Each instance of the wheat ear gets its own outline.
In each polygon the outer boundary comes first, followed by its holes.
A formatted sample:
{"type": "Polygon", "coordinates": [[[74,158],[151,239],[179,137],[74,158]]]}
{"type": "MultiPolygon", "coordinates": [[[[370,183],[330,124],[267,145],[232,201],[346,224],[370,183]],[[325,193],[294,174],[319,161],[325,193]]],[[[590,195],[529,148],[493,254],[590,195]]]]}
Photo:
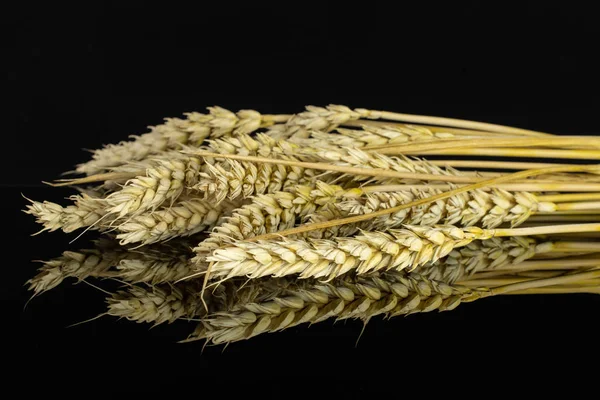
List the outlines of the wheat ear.
{"type": "MultiPolygon", "coordinates": [[[[527,192],[511,192],[495,188],[490,189],[479,189],[408,209],[403,210],[385,217],[378,217],[366,222],[369,228],[363,225],[363,229],[380,229],[396,227],[404,224],[432,226],[437,224],[471,226],[478,224],[486,228],[494,228],[504,223],[509,223],[513,226],[517,226],[523,223],[532,215],[538,212],[551,213],[561,208],[554,203],[550,202],[540,202],[534,194],[527,192]]],[[[420,190],[413,189],[390,192],[377,192],[367,193],[363,196],[352,195],[335,205],[343,216],[360,215],[367,214],[380,210],[391,208],[433,195],[441,193],[438,189],[420,190]]],[[[378,190],[375,185],[368,190],[378,190]]]]}
{"type": "Polygon", "coordinates": [[[342,193],[349,195],[353,190],[344,190],[341,186],[328,184],[317,180],[315,187],[299,185],[287,192],[277,192],[270,194],[262,194],[252,197],[252,203],[233,211],[230,216],[224,219],[223,223],[216,227],[213,232],[194,249],[197,255],[196,261],[201,261],[214,250],[228,243],[231,239],[240,240],[270,232],[274,232],[293,227],[298,219],[303,219],[336,201],[342,193]]]}
{"type": "Polygon", "coordinates": [[[254,195],[274,192],[291,189],[296,185],[308,183],[316,177],[317,173],[309,169],[291,166],[241,162],[227,160],[226,168],[219,164],[207,164],[208,172],[200,174],[200,181],[191,189],[204,193],[207,198],[220,202],[227,198],[231,200],[242,197],[247,198],[254,195]]]}
{"type": "Polygon", "coordinates": [[[189,236],[214,227],[222,216],[239,206],[240,202],[234,203],[226,201],[219,204],[214,204],[198,198],[189,198],[189,200],[180,200],[171,207],[160,208],[153,212],[148,212],[131,217],[117,227],[118,233],[117,237],[122,245],[133,243],[139,243],[143,245],[169,240],[173,238],[189,236]]]}
{"type": "Polygon", "coordinates": [[[290,117],[286,115],[263,115],[253,110],[242,110],[235,113],[220,107],[208,107],[209,115],[196,112],[186,113],[186,118],[166,118],[165,123],[154,127],[149,127],[152,132],[137,136],[133,136],[134,140],[106,146],[93,152],[93,159],[77,166],[76,172],[92,175],[129,162],[142,160],[150,156],[178,148],[183,145],[199,146],[208,137],[216,138],[231,134],[236,135],[250,133],[260,128],[269,126],[277,122],[284,122],[290,117]]]}
{"type": "Polygon", "coordinates": [[[247,276],[251,278],[266,276],[280,276],[299,274],[299,278],[320,277],[333,278],[352,270],[359,274],[382,270],[412,270],[427,263],[434,262],[447,255],[454,249],[465,245],[474,240],[491,238],[492,232],[473,227],[463,229],[452,226],[438,227],[432,228],[406,225],[404,229],[381,232],[364,232],[354,237],[338,237],[331,240],[304,240],[283,238],[255,242],[239,241],[215,250],[205,259],[211,263],[209,276],[229,278],[237,276],[247,276]]]}
{"type": "Polygon", "coordinates": [[[174,202],[187,186],[191,186],[196,183],[201,164],[199,158],[189,157],[183,157],[179,159],[155,159],[155,166],[147,169],[145,176],[139,176],[127,182],[122,189],[106,197],[107,214],[116,214],[121,218],[128,215],[139,213],[149,210],[154,210],[167,201],[174,202]]]}
{"type": "Polygon", "coordinates": [[[36,217],[36,222],[43,225],[43,229],[39,232],[61,230],[67,234],[81,228],[91,226],[97,223],[106,213],[104,209],[104,204],[101,199],[93,198],[86,194],[70,196],[74,204],[64,207],[50,201],[39,202],[27,199],[31,204],[27,205],[24,212],[36,217]]]}

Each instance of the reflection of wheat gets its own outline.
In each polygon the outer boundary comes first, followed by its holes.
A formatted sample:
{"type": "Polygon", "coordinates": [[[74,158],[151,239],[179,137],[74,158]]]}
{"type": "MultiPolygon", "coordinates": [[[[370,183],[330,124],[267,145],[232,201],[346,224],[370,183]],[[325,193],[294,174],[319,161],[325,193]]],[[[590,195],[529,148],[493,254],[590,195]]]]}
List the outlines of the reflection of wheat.
{"type": "Polygon", "coordinates": [[[427,279],[415,274],[387,273],[379,277],[339,278],[327,284],[305,281],[286,287],[280,295],[258,303],[242,303],[228,311],[214,313],[205,318],[188,340],[207,339],[217,344],[247,339],[262,333],[278,331],[305,323],[316,323],[331,318],[338,320],[353,318],[367,321],[374,316],[381,315],[393,316],[437,310],[450,310],[455,308],[464,300],[473,300],[486,293],[427,279]]]}

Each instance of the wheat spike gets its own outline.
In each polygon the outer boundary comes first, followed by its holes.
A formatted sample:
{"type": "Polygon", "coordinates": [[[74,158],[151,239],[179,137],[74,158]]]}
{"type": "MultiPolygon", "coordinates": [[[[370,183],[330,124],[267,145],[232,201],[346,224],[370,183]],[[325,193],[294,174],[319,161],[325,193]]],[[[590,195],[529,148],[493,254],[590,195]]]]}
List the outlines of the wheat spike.
{"type": "Polygon", "coordinates": [[[36,217],[36,222],[43,225],[43,229],[39,232],[61,230],[67,234],[81,228],[93,225],[105,215],[103,200],[84,194],[71,196],[70,199],[74,204],[64,207],[49,201],[40,202],[29,200],[31,204],[27,205],[25,212],[36,217]]]}
{"type": "Polygon", "coordinates": [[[306,111],[293,115],[284,125],[272,127],[269,134],[278,138],[288,138],[292,137],[299,138],[307,138],[310,134],[310,130],[318,130],[328,132],[336,128],[343,123],[360,118],[360,114],[345,106],[337,105],[329,105],[326,107],[306,106],[306,111]]]}
{"type": "Polygon", "coordinates": [[[395,316],[437,310],[452,310],[464,300],[471,301],[486,293],[486,290],[471,290],[464,287],[434,281],[415,274],[401,274],[393,273],[357,278],[339,278],[327,284],[310,281],[301,282],[287,287],[279,294],[262,302],[240,304],[227,311],[210,314],[205,318],[188,340],[206,339],[215,344],[219,344],[248,339],[262,333],[278,331],[304,323],[316,323],[331,318],[339,320],[352,318],[367,321],[377,315],[395,316]]]}
{"type": "Polygon", "coordinates": [[[241,202],[230,202],[226,201],[216,205],[198,198],[189,198],[189,200],[180,200],[171,207],[160,208],[153,212],[147,212],[128,219],[118,226],[118,238],[122,246],[131,243],[140,243],[144,245],[169,240],[176,237],[190,236],[215,226],[220,218],[239,206],[241,202]]]}
{"type": "Polygon", "coordinates": [[[227,159],[225,164],[207,164],[209,173],[200,173],[200,182],[192,187],[196,191],[203,192],[207,198],[220,202],[227,198],[231,200],[241,197],[246,198],[259,194],[290,190],[296,185],[306,184],[315,179],[318,172],[308,169],[279,165],[248,162],[240,162],[227,159]]]}
{"type": "Polygon", "coordinates": [[[194,249],[197,255],[196,261],[201,261],[214,250],[229,242],[231,239],[240,240],[270,232],[274,232],[293,227],[297,221],[307,217],[316,211],[335,201],[339,197],[339,193],[349,193],[337,185],[330,185],[321,181],[316,181],[315,187],[311,186],[298,185],[288,192],[278,192],[271,194],[261,194],[252,198],[252,203],[233,211],[230,217],[225,218],[222,224],[216,227],[213,232],[194,249]]]}
{"type": "Polygon", "coordinates": [[[346,148],[359,148],[369,146],[376,146],[390,144],[399,144],[417,141],[429,141],[439,139],[445,139],[455,137],[451,133],[435,132],[423,127],[411,125],[385,126],[374,126],[364,125],[359,129],[336,128],[334,133],[314,130],[310,132],[310,139],[294,138],[289,139],[294,143],[304,146],[308,146],[315,149],[322,148],[328,148],[332,150],[338,150],[346,148]]]}
{"type": "Polygon", "coordinates": [[[320,277],[333,278],[352,270],[359,274],[382,270],[412,270],[427,263],[434,262],[447,255],[455,248],[464,246],[474,240],[486,239],[492,237],[492,232],[473,227],[467,228],[458,228],[453,226],[423,227],[406,225],[403,229],[380,232],[371,232],[363,231],[360,235],[352,237],[338,237],[331,240],[319,239],[304,240],[287,238],[249,242],[239,241],[215,250],[205,259],[211,263],[210,276],[229,278],[236,276],[247,276],[251,278],[266,276],[278,277],[293,274],[299,274],[299,278],[320,277]]]}
{"type": "MultiPolygon", "coordinates": [[[[539,202],[533,193],[525,192],[509,192],[501,189],[493,188],[491,189],[479,189],[428,204],[401,211],[384,218],[380,217],[369,221],[369,229],[381,229],[399,226],[404,223],[429,226],[440,224],[450,225],[459,224],[466,226],[480,225],[486,228],[494,228],[504,223],[510,223],[513,227],[521,224],[537,211],[551,212],[556,210],[556,204],[549,202],[539,202]]],[[[366,214],[376,211],[389,208],[440,193],[437,189],[421,190],[410,189],[391,192],[378,192],[368,193],[364,196],[351,196],[336,205],[343,216],[366,214]]]]}
{"type": "Polygon", "coordinates": [[[184,191],[185,187],[195,184],[199,171],[201,163],[199,159],[194,157],[182,157],[178,159],[155,159],[155,166],[147,169],[145,176],[139,176],[127,182],[122,189],[107,196],[105,200],[107,204],[107,214],[117,214],[121,218],[128,215],[137,214],[149,210],[154,210],[167,201],[174,202],[184,191]]]}
{"type": "Polygon", "coordinates": [[[92,175],[129,162],[142,160],[150,156],[159,154],[166,151],[177,149],[184,145],[199,146],[207,138],[211,137],[216,138],[231,134],[248,134],[260,128],[272,125],[274,118],[270,116],[263,116],[255,110],[242,110],[237,113],[216,106],[208,108],[210,114],[204,114],[196,112],[186,113],[186,118],[165,118],[165,123],[154,127],[149,127],[151,132],[138,136],[133,136],[134,140],[106,146],[101,149],[94,151],[92,160],[77,166],[76,172],[92,175]]]}

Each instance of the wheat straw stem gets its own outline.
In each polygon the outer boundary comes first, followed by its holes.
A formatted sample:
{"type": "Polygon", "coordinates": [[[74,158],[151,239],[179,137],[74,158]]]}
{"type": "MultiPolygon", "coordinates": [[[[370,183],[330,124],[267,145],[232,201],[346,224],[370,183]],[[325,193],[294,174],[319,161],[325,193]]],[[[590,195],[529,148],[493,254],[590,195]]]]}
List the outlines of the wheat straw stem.
{"type": "Polygon", "coordinates": [[[599,169],[600,167],[596,165],[583,165],[581,166],[557,167],[523,171],[462,187],[408,203],[391,208],[367,214],[317,223],[306,224],[290,229],[278,232],[277,234],[267,234],[248,239],[252,241],[269,239],[274,237],[283,236],[308,232],[317,229],[323,229],[335,226],[365,221],[375,217],[392,214],[402,210],[448,198],[458,194],[496,184],[546,173],[576,171],[586,171],[599,169]]]}
{"type": "Polygon", "coordinates": [[[590,150],[567,150],[545,149],[512,148],[508,149],[504,148],[448,149],[432,150],[413,152],[410,151],[404,152],[391,148],[378,150],[378,153],[388,155],[398,154],[409,155],[417,154],[422,155],[429,155],[444,156],[449,155],[472,156],[489,156],[512,157],[566,159],[571,159],[600,160],[600,151],[590,150]]]}
{"type": "Polygon", "coordinates": [[[539,227],[516,228],[508,229],[493,229],[491,234],[495,237],[512,236],[527,236],[551,234],[573,233],[584,232],[595,232],[600,231],[600,223],[593,223],[589,224],[580,224],[558,225],[554,225],[539,227]]]}
{"type": "Polygon", "coordinates": [[[561,194],[539,195],[535,195],[539,201],[546,201],[558,203],[565,202],[575,202],[593,200],[600,200],[600,193],[571,193],[567,194],[561,194]]]}
{"type": "Polygon", "coordinates": [[[534,214],[526,220],[531,224],[524,224],[527,225],[539,226],[544,225],[551,225],[557,223],[575,223],[582,222],[580,223],[591,222],[600,222],[600,215],[589,214],[575,215],[562,215],[534,214]]]}
{"type": "MultiPolygon", "coordinates": [[[[427,163],[433,165],[443,167],[471,168],[482,169],[508,169],[515,170],[534,169],[554,167],[564,166],[568,166],[573,164],[546,163],[530,162],[517,162],[499,161],[477,160],[428,160],[427,163]]],[[[417,163],[420,161],[414,161],[417,163]]]]}
{"type": "Polygon", "coordinates": [[[595,202],[581,202],[565,203],[561,203],[557,204],[557,211],[574,210],[600,210],[600,201],[595,202]]]}
{"type": "Polygon", "coordinates": [[[371,119],[383,119],[392,121],[405,122],[433,125],[470,129],[509,134],[517,134],[527,136],[548,136],[551,134],[501,125],[451,118],[430,116],[379,111],[363,109],[354,109],[363,117],[371,119]]]}
{"type": "Polygon", "coordinates": [[[462,149],[471,148],[506,148],[521,147],[525,148],[530,147],[555,147],[563,149],[573,146],[578,146],[584,149],[592,147],[600,148],[600,140],[593,138],[556,137],[540,138],[525,138],[517,139],[513,138],[503,139],[488,138],[484,139],[463,137],[459,139],[443,139],[404,143],[392,143],[368,146],[362,148],[366,151],[376,151],[381,154],[386,154],[387,149],[392,149],[396,152],[418,152],[432,150],[442,150],[458,148],[462,149]]]}

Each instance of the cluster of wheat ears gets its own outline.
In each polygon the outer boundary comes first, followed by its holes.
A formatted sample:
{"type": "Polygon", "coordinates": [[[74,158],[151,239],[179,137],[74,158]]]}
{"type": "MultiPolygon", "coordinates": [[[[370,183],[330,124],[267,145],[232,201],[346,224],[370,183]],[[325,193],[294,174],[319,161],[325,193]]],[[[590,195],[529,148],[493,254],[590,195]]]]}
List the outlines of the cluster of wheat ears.
{"type": "Polygon", "coordinates": [[[461,303],[503,294],[600,293],[600,164],[589,164],[600,158],[600,137],[561,136],[480,122],[334,106],[312,107],[294,115],[264,115],[252,110],[230,111],[214,106],[205,114],[192,112],[150,128],[150,132],[94,151],[92,159],[77,166],[76,172],[85,177],[58,180],[50,185],[78,188],[67,206],[30,200],[25,212],[34,216],[44,231],[100,231],[94,248],[67,252],[43,265],[28,283],[35,296],[56,286],[64,280],[113,279],[124,285],[107,298],[107,315],[150,324],[187,320],[198,326],[185,341],[204,339],[211,343],[227,343],[305,323],[313,323],[329,319],[369,319],[380,314],[389,317],[420,312],[452,310],[461,303]],[[548,158],[564,160],[562,164],[541,162],[548,158]]]}

